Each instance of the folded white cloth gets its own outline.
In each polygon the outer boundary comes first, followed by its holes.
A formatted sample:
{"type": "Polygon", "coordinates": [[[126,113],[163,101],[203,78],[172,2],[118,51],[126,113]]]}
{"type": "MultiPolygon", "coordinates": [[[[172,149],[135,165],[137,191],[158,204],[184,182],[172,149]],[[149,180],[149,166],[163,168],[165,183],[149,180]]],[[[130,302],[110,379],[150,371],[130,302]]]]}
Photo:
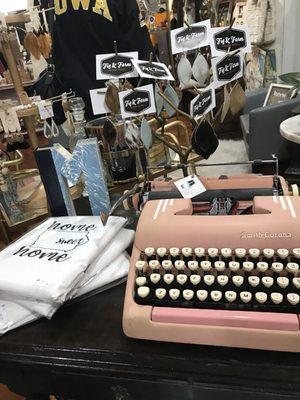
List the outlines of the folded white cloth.
{"type": "Polygon", "coordinates": [[[0,290],[12,299],[16,297],[20,299],[62,304],[79,280],[86,269],[102,250],[105,249],[115,235],[124,226],[126,219],[119,217],[110,217],[104,228],[99,217],[88,217],[68,217],[50,218],[26,235],[3,250],[0,254],[0,290]]]}
{"type": "MultiPolygon", "coordinates": [[[[78,290],[75,297],[79,296],[102,287],[108,284],[119,280],[127,275],[129,267],[129,255],[125,252],[120,255],[108,266],[100,271],[89,284],[87,284],[78,290]]],[[[13,302],[4,300],[0,300],[0,335],[38,319],[42,316],[34,313],[22,306],[13,302]]],[[[0,293],[0,298],[4,297],[0,293]]]]}

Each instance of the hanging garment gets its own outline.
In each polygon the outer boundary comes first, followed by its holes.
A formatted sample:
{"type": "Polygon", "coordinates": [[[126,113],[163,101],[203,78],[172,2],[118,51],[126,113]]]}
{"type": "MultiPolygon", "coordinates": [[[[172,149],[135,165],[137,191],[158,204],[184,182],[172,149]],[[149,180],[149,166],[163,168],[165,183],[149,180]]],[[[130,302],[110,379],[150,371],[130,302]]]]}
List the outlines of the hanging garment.
{"type": "Polygon", "coordinates": [[[54,25],[53,44],[56,70],[67,89],[71,88],[76,91],[77,95],[83,97],[87,107],[87,114],[92,115],[89,90],[105,86],[103,81],[96,81],[96,54],[114,53],[113,41],[117,41],[118,52],[139,51],[139,59],[149,59],[149,55],[152,50],[152,46],[147,28],[140,26],[139,17],[139,11],[136,0],[54,0],[56,19],[54,25]]]}

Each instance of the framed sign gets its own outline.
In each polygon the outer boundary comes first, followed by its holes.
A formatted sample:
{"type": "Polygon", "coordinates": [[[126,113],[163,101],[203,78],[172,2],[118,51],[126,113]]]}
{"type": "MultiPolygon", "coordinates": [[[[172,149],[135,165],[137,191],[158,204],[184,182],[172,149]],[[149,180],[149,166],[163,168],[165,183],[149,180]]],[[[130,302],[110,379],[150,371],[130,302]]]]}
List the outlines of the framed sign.
{"type": "Polygon", "coordinates": [[[251,52],[251,44],[247,28],[244,26],[239,28],[235,27],[217,28],[211,28],[211,45],[212,57],[218,56],[222,56],[230,50],[231,52],[240,49],[243,53],[251,52]]]}
{"type": "Polygon", "coordinates": [[[172,75],[166,65],[162,63],[152,62],[137,60],[133,60],[133,63],[139,75],[143,78],[148,78],[166,80],[174,80],[173,76],[172,75]]]}
{"type": "Polygon", "coordinates": [[[284,101],[288,100],[294,97],[297,91],[292,85],[278,84],[274,84],[274,83],[270,85],[270,86],[264,102],[263,106],[267,106],[280,103],[284,101]]]}
{"type": "Polygon", "coordinates": [[[222,57],[216,57],[212,59],[212,66],[214,81],[215,88],[220,87],[232,81],[240,78],[243,74],[243,60],[242,53],[240,52],[236,54],[234,53],[230,53],[222,57]]]}
{"type": "Polygon", "coordinates": [[[172,54],[176,54],[182,52],[207,46],[211,43],[209,42],[210,36],[210,31],[211,27],[210,20],[206,20],[201,22],[193,24],[188,27],[184,27],[172,30],[171,31],[171,36],[172,54]]]}
{"type": "Polygon", "coordinates": [[[196,120],[204,115],[210,111],[216,106],[215,95],[215,90],[213,86],[213,83],[206,88],[201,91],[202,93],[197,96],[191,101],[190,108],[190,112],[191,116],[195,118],[196,120]]]}
{"type": "Polygon", "coordinates": [[[156,113],[155,99],[154,96],[153,85],[149,85],[143,86],[137,88],[133,90],[128,90],[120,92],[119,95],[120,106],[122,118],[129,118],[135,116],[156,113]]]}
{"type": "Polygon", "coordinates": [[[96,80],[104,80],[116,78],[127,78],[136,77],[139,75],[135,70],[132,60],[134,59],[138,59],[138,52],[128,52],[124,53],[117,53],[96,55],[96,80]]]}

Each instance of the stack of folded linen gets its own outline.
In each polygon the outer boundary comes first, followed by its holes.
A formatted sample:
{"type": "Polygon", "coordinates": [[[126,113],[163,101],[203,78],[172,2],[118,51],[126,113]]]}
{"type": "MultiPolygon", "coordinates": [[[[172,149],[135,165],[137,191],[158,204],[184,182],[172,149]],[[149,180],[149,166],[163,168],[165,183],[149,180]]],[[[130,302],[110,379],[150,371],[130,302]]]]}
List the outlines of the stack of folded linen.
{"type": "Polygon", "coordinates": [[[50,218],[9,246],[0,253],[0,335],[43,316],[49,318],[68,300],[88,293],[123,278],[127,275],[129,266],[129,258],[125,249],[132,243],[134,236],[134,231],[125,229],[126,219],[119,217],[109,217],[107,224],[103,227],[100,217],[66,217],[50,218]]]}

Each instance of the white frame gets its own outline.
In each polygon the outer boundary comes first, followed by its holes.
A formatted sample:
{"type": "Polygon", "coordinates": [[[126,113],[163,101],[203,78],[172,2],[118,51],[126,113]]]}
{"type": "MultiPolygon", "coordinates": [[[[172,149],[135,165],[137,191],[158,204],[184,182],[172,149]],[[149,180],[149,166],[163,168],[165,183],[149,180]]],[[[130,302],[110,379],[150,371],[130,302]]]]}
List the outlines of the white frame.
{"type": "MultiPolygon", "coordinates": [[[[282,84],[272,83],[269,87],[267,94],[264,101],[263,106],[264,107],[268,105],[272,105],[273,104],[268,104],[269,98],[273,89],[276,88],[285,89],[290,90],[294,88],[294,86],[290,85],[282,84]]],[[[287,100],[292,99],[297,91],[297,89],[295,89],[291,94],[290,98],[285,99],[287,100]]],[[[276,104],[278,103],[273,103],[276,104]]]]}

